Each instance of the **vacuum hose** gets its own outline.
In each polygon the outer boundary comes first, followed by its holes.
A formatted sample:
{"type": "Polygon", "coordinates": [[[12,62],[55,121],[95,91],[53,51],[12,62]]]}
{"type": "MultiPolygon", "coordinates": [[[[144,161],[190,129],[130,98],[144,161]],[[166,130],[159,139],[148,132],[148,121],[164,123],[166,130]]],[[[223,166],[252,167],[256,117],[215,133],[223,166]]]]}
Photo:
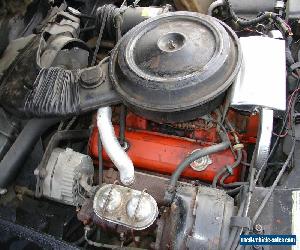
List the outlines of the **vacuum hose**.
{"type": "Polygon", "coordinates": [[[202,149],[203,150],[198,150],[188,156],[180,163],[171,177],[169,186],[167,190],[164,198],[166,203],[169,204],[172,202],[177,182],[179,178],[182,173],[186,168],[188,166],[195,161],[200,158],[215,153],[226,150],[230,146],[230,142],[228,138],[224,132],[219,132],[222,142],[218,144],[207,147],[202,149]]]}

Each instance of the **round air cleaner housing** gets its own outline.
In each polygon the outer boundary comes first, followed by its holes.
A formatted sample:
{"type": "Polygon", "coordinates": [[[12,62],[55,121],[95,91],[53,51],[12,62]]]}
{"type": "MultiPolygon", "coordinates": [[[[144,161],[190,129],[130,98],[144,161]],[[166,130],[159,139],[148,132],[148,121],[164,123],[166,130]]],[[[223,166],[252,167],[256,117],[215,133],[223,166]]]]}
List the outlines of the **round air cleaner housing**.
{"type": "Polygon", "coordinates": [[[239,70],[241,62],[241,52],[237,36],[227,25],[212,17],[193,12],[174,12],[161,15],[143,22],[132,29],[119,41],[110,58],[110,77],[115,88],[122,98],[125,104],[139,115],[158,122],[175,122],[191,120],[210,112],[221,104],[226,91],[234,80],[239,70]]]}

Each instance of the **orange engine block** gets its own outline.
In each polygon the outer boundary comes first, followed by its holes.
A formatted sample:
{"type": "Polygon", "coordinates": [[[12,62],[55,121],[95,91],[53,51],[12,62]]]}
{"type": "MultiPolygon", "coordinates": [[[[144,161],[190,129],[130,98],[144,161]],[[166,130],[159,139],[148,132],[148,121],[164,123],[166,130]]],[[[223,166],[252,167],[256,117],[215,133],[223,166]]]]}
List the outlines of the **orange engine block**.
{"type": "MultiPolygon", "coordinates": [[[[135,168],[163,174],[171,175],[182,160],[193,151],[211,145],[217,136],[215,128],[211,128],[209,131],[198,129],[192,132],[188,131],[185,137],[172,136],[161,133],[146,129],[149,125],[149,121],[143,119],[130,113],[127,117],[127,126],[125,136],[129,147],[127,152],[134,164],[135,168]],[[201,140],[205,137],[205,141],[201,140]]],[[[208,156],[210,157],[195,162],[182,173],[182,177],[184,177],[211,183],[220,169],[227,165],[232,165],[235,159],[230,149],[221,152],[208,156]]],[[[98,163],[98,131],[96,125],[90,138],[89,147],[89,152],[95,163],[98,163]]],[[[231,183],[239,180],[240,172],[240,167],[234,169],[233,174],[226,179],[224,183],[231,183]]],[[[104,165],[107,167],[113,167],[113,166],[104,150],[103,155],[104,165]]],[[[246,142],[256,140],[250,136],[242,135],[239,137],[246,142]]],[[[115,131],[118,136],[119,133],[119,126],[115,124],[115,131]]],[[[258,128],[254,128],[250,131],[256,130],[258,128]]]]}

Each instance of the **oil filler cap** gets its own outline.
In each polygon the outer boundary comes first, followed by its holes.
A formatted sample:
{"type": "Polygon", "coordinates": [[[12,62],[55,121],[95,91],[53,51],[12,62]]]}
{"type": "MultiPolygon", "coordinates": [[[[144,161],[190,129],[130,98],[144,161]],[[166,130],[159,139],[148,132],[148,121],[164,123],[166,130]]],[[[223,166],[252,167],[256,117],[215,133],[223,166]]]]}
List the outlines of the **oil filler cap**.
{"type": "Polygon", "coordinates": [[[210,112],[221,104],[225,92],[233,82],[239,70],[241,62],[241,54],[238,40],[235,34],[227,25],[212,17],[192,12],[175,12],[163,14],[145,21],[130,30],[120,41],[114,50],[110,59],[110,77],[115,88],[127,105],[136,112],[152,120],[166,122],[174,122],[190,120],[210,112]]]}

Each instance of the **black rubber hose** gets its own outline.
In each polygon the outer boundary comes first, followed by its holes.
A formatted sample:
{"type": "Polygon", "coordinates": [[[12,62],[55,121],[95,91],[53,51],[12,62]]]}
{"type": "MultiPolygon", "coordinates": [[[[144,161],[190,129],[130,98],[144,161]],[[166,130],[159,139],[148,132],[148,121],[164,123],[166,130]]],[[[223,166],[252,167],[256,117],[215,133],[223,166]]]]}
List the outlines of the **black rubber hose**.
{"type": "Polygon", "coordinates": [[[228,195],[233,196],[237,195],[240,191],[240,190],[244,188],[244,185],[240,186],[239,186],[233,189],[227,190],[226,192],[228,195]]]}
{"type": "MultiPolygon", "coordinates": [[[[227,169],[227,167],[225,167],[221,169],[214,178],[212,185],[213,188],[216,188],[217,184],[218,181],[220,177],[224,174],[226,174],[221,178],[220,183],[223,187],[229,187],[236,186],[237,184],[236,182],[235,185],[229,184],[225,184],[224,181],[230,174],[225,172],[229,171],[227,169]]],[[[238,150],[237,151],[237,158],[236,160],[231,167],[232,170],[239,166],[241,162],[242,158],[242,150],[240,149],[238,150]]],[[[245,184],[244,182],[243,184],[245,184]]]]}
{"type": "Polygon", "coordinates": [[[35,230],[27,226],[24,226],[11,221],[5,220],[7,219],[0,218],[0,224],[1,232],[3,231],[7,232],[10,236],[15,236],[21,239],[27,240],[36,243],[42,249],[59,249],[78,250],[79,248],[69,243],[63,241],[54,237],[54,236],[35,230]]]}
{"type": "MultiPolygon", "coordinates": [[[[116,6],[112,5],[113,4],[109,4],[103,6],[97,10],[96,25],[96,30],[99,31],[99,34],[97,39],[96,46],[93,56],[92,63],[91,61],[91,66],[94,66],[96,62],[97,56],[100,46],[101,42],[105,29],[106,26],[109,26],[109,28],[111,24],[114,24],[114,19],[116,8],[117,10],[116,6]]],[[[111,29],[110,27],[109,30],[111,29]]]]}
{"type": "Polygon", "coordinates": [[[100,187],[103,183],[103,160],[102,153],[103,149],[102,144],[100,133],[98,131],[98,163],[99,179],[99,185],[100,187]]]}
{"type": "Polygon", "coordinates": [[[225,0],[225,4],[226,4],[229,10],[229,13],[233,20],[235,22],[239,25],[243,27],[252,26],[265,21],[269,19],[272,19],[278,27],[284,34],[285,35],[289,36],[293,34],[292,33],[288,26],[285,22],[278,14],[271,12],[266,12],[259,16],[253,19],[249,20],[244,20],[239,18],[235,13],[229,1],[230,0],[225,0]]]}
{"type": "MultiPolygon", "coordinates": [[[[296,141],[293,136],[293,141],[292,148],[285,162],[275,180],[271,187],[269,189],[267,194],[266,194],[259,207],[256,211],[252,219],[252,226],[254,226],[257,220],[261,214],[266,205],[274,191],[278,184],[282,176],[286,170],[294,154],[296,143],[296,141]]],[[[236,237],[236,239],[233,246],[235,250],[236,249],[239,250],[241,249],[241,245],[238,245],[239,235],[240,237],[241,231],[236,237]]],[[[243,234],[246,235],[248,235],[250,231],[248,228],[243,234]]]]}
{"type": "Polygon", "coordinates": [[[161,2],[161,0],[153,0],[152,5],[153,6],[160,6],[161,2]]]}
{"type": "MultiPolygon", "coordinates": [[[[235,238],[238,231],[238,227],[234,227],[232,228],[225,246],[225,250],[230,250],[234,248],[231,248],[231,247],[233,243],[235,238]]],[[[246,201],[247,200],[243,199],[238,210],[237,215],[238,217],[242,216],[243,210],[245,206],[246,201]]]]}
{"type": "Polygon", "coordinates": [[[120,12],[120,8],[117,8],[115,5],[111,4],[106,4],[97,9],[96,16],[96,29],[100,34],[102,29],[104,33],[109,36],[108,37],[112,39],[115,38],[115,18],[118,14],[120,12]]]}
{"type": "Polygon", "coordinates": [[[261,203],[259,207],[254,215],[252,219],[252,224],[254,225],[261,214],[264,208],[269,200],[271,196],[278,184],[282,176],[285,172],[293,156],[295,149],[296,144],[296,140],[294,138],[293,141],[292,148],[285,162],[276,178],[274,182],[270,188],[268,192],[261,203]]]}
{"type": "Polygon", "coordinates": [[[125,139],[126,141],[125,137],[126,125],[126,120],[127,110],[125,105],[121,105],[120,118],[120,127],[119,138],[120,144],[123,148],[125,145],[125,139]]]}
{"type": "Polygon", "coordinates": [[[60,121],[57,119],[33,119],[29,120],[19,135],[14,143],[4,157],[0,163],[0,188],[6,188],[16,177],[21,167],[23,166],[26,159],[33,149],[42,134],[49,128],[60,121]]]}
{"type": "Polygon", "coordinates": [[[295,62],[295,61],[292,54],[291,49],[291,45],[293,41],[292,37],[288,37],[286,40],[286,61],[288,66],[290,66],[294,64],[295,62]]]}
{"type": "Polygon", "coordinates": [[[165,197],[165,201],[166,203],[170,203],[173,199],[173,195],[176,188],[176,185],[178,180],[182,173],[186,168],[188,166],[193,162],[202,157],[225,150],[231,146],[230,142],[227,136],[224,132],[219,132],[220,136],[222,140],[222,142],[218,144],[207,147],[200,150],[198,150],[186,157],[178,166],[175,171],[172,175],[170,179],[170,184],[166,192],[165,197]]]}

